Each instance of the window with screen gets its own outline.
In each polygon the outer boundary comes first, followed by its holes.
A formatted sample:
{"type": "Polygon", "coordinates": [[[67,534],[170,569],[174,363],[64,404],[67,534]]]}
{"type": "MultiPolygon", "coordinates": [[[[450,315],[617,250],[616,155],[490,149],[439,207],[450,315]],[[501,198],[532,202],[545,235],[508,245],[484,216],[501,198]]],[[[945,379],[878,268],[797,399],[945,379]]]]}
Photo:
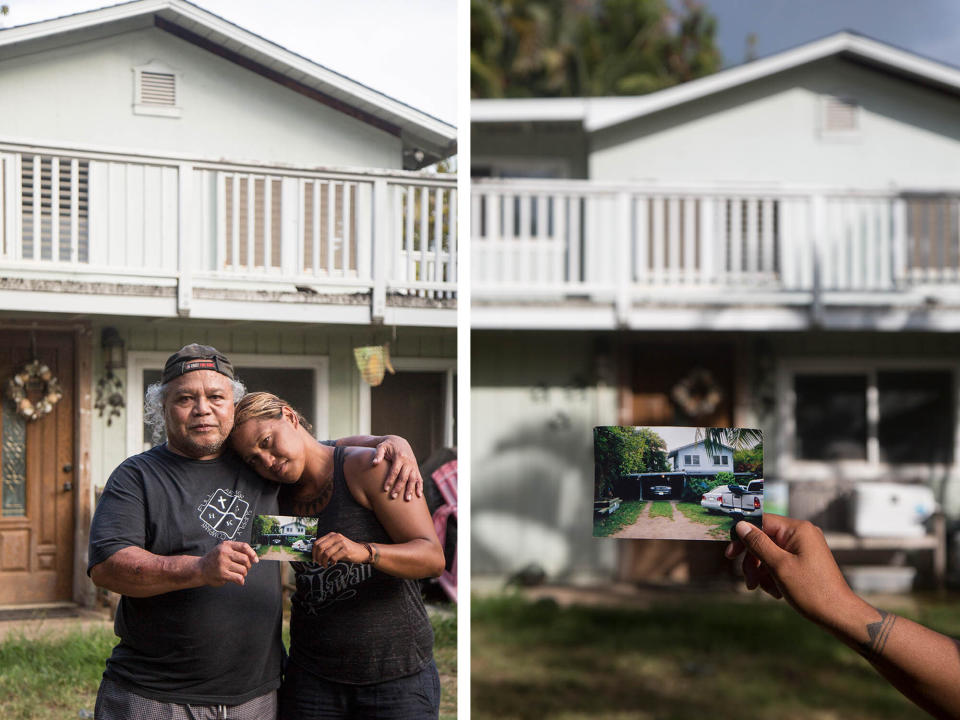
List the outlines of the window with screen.
{"type": "Polygon", "coordinates": [[[796,458],[806,460],[837,460],[866,459],[867,422],[866,417],[866,397],[867,379],[865,375],[797,375],[794,380],[796,399],[795,415],[796,423],[796,458]]]}
{"type": "Polygon", "coordinates": [[[877,381],[879,408],[878,434],[881,460],[894,463],[923,462],[949,463],[953,461],[953,432],[952,409],[953,385],[951,373],[946,371],[894,371],[878,373],[877,381]]]}

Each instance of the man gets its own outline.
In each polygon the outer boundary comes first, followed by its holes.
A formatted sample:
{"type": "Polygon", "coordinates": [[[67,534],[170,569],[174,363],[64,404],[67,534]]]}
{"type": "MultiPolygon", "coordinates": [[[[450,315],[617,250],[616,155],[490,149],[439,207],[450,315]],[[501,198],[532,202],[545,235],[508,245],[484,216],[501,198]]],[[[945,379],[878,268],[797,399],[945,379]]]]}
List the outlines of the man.
{"type": "Polygon", "coordinates": [[[848,586],[819,528],[810,523],[767,513],[763,516],[763,528],[759,529],[744,521],[737,523],[734,538],[724,552],[731,560],[744,552],[742,564],[747,588],[752,589],[759,587],[774,597],[783,598],[803,616],[819,625],[867,659],[881,675],[909,699],[936,718],[960,718],[960,642],[906,619],[873,607],[857,596],[848,586]]]}
{"type": "MultiPolygon", "coordinates": [[[[234,720],[273,718],[276,714],[276,690],[280,682],[281,635],[280,563],[260,564],[249,544],[251,518],[256,515],[277,513],[276,486],[264,481],[227,448],[226,441],[233,426],[234,405],[244,393],[227,358],[213,348],[192,343],[171,356],[164,367],[159,394],[167,443],[125,460],[110,476],[91,526],[88,573],[96,585],[122,594],[114,628],[120,639],[107,663],[96,704],[95,718],[230,718],[234,720]]],[[[377,454],[397,465],[410,465],[399,439],[390,435],[377,454]]],[[[418,471],[402,490],[407,499],[420,491],[418,471]]],[[[374,446],[383,438],[355,437],[348,440],[374,446]]]]}

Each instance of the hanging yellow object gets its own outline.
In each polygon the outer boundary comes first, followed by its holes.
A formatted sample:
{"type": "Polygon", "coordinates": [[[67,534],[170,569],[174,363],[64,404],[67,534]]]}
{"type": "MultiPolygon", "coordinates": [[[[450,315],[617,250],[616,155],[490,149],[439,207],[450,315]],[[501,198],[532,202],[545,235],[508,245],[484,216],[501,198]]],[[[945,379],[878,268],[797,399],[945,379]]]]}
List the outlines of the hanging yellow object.
{"type": "Polygon", "coordinates": [[[386,370],[395,375],[395,371],[390,362],[389,349],[389,343],[382,346],[368,346],[354,348],[355,359],[359,370],[365,382],[372,386],[378,386],[382,383],[386,370]]]}

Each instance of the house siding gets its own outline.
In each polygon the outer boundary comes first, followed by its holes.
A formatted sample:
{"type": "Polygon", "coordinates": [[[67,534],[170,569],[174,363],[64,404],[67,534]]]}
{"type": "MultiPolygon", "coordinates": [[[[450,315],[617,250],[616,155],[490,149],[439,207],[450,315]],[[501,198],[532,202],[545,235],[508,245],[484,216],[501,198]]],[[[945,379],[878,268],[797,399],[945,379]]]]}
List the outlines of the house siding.
{"type": "Polygon", "coordinates": [[[592,538],[593,459],[592,427],[616,424],[616,388],[603,361],[597,363],[596,350],[600,335],[589,333],[515,333],[474,331],[472,342],[472,481],[472,572],[477,575],[511,574],[534,562],[551,576],[572,579],[611,575],[616,565],[616,541],[592,538]],[[605,380],[597,383],[598,372],[605,380]]]}
{"type": "Polygon", "coordinates": [[[175,154],[190,157],[293,164],[297,166],[333,166],[403,168],[401,139],[306,97],[158,29],[149,28],[21,56],[0,57],[0,96],[4,110],[0,115],[0,138],[13,141],[30,140],[51,145],[80,143],[85,146],[175,154]],[[180,119],[133,114],[134,68],[155,61],[180,73],[178,92],[180,119]]]}
{"type": "Polygon", "coordinates": [[[960,153],[959,98],[833,57],[595,133],[591,138],[589,178],[604,181],[654,181],[662,184],[681,183],[745,182],[753,185],[795,183],[863,189],[915,188],[957,188],[960,153]],[[850,96],[860,104],[861,130],[855,139],[823,138],[818,125],[824,95],[850,96]]]}

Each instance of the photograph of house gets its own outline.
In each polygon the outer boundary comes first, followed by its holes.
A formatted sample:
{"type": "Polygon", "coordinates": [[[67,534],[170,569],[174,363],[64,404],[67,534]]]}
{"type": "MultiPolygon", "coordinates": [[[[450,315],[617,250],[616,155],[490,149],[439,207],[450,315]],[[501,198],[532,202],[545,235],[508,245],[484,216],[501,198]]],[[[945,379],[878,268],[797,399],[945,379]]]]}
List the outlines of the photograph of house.
{"type": "Polygon", "coordinates": [[[590,429],[597,425],[688,425],[761,428],[765,437],[766,490],[792,516],[817,522],[840,552],[870,550],[883,563],[898,551],[931,582],[942,582],[946,572],[946,525],[935,516],[915,541],[894,536],[866,544],[849,523],[860,483],[880,481],[927,486],[950,523],[960,518],[960,385],[956,360],[960,345],[960,190],[955,169],[960,161],[960,69],[860,34],[840,32],[643,95],[472,100],[472,334],[473,572],[479,576],[509,575],[533,562],[556,579],[717,576],[725,567],[722,557],[709,562],[690,547],[670,568],[648,562],[655,544],[585,543],[590,523],[574,509],[589,503],[591,467],[590,429]]]}
{"type": "Polygon", "coordinates": [[[594,458],[595,462],[593,536],[625,539],[728,540],[732,526],[742,519],[761,524],[763,512],[763,450],[762,433],[756,429],[734,428],[660,427],[596,427],[594,431],[594,458]]]}
{"type": "Polygon", "coordinates": [[[261,560],[291,561],[312,562],[312,547],[317,535],[317,526],[315,518],[275,515],[257,515],[253,520],[251,536],[251,546],[261,560]]]}
{"type": "MultiPolygon", "coordinates": [[[[350,78],[350,67],[328,68],[185,0],[137,0],[0,29],[0,383],[35,359],[49,368],[63,394],[47,416],[29,422],[4,398],[2,424],[2,516],[0,520],[0,605],[92,605],[95,591],[85,572],[88,530],[95,499],[115,466],[154,442],[143,423],[142,398],[172,352],[193,341],[213,346],[228,355],[247,388],[276,392],[302,411],[320,439],[367,433],[405,434],[420,460],[455,443],[457,256],[455,126],[350,78]],[[360,375],[353,349],[387,345],[395,371],[374,388],[360,375]]],[[[35,377],[27,392],[34,405],[53,386],[35,377]]]]}

